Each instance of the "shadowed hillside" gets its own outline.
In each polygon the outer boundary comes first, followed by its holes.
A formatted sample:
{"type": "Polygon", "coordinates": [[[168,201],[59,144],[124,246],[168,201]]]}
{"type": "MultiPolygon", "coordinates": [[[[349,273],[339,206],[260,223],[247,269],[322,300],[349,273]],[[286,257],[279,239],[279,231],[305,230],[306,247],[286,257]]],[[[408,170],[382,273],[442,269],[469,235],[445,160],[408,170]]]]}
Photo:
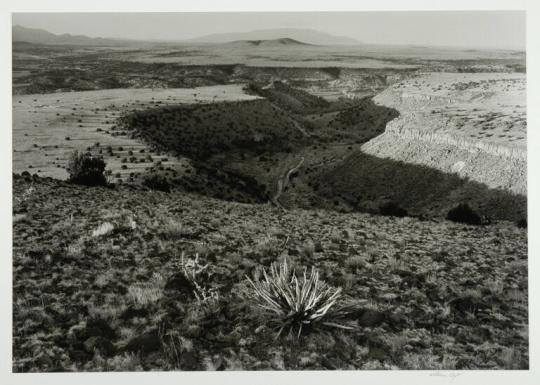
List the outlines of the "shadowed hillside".
{"type": "Polygon", "coordinates": [[[264,99],[247,102],[232,102],[202,105],[185,105],[135,112],[121,119],[121,123],[133,129],[145,140],[170,151],[197,159],[203,160],[213,155],[239,149],[260,154],[264,152],[291,151],[303,142],[305,136],[292,119],[264,99]]]}
{"type": "MultiPolygon", "coordinates": [[[[161,150],[188,157],[196,161],[196,172],[181,177],[177,172],[165,171],[166,175],[176,184],[188,190],[223,199],[245,202],[265,202],[278,193],[284,207],[322,207],[339,211],[357,211],[377,213],[389,202],[406,210],[409,215],[444,218],[450,209],[462,203],[468,203],[481,215],[487,218],[517,221],[526,218],[526,198],[486,186],[451,173],[444,173],[435,169],[372,156],[360,151],[362,144],[383,132],[388,122],[400,115],[396,110],[374,104],[371,98],[364,98],[349,105],[329,102],[275,81],[270,87],[262,88],[252,84],[246,89],[268,99],[186,106],[171,106],[130,113],[120,119],[122,125],[161,150]],[[278,187],[284,176],[302,160],[302,166],[294,170],[290,184],[282,192],[278,187]]],[[[151,172],[160,172],[154,167],[151,172]]]]}
{"type": "Polygon", "coordinates": [[[236,47],[251,47],[262,48],[285,47],[290,47],[294,48],[296,46],[307,46],[312,45],[290,38],[276,38],[278,39],[262,40],[239,40],[233,41],[226,44],[236,47]]]}
{"type": "Polygon", "coordinates": [[[332,167],[309,176],[308,182],[324,200],[327,206],[342,210],[357,210],[378,213],[381,205],[388,202],[396,203],[413,215],[444,217],[450,209],[461,203],[466,202],[482,215],[495,219],[519,220],[527,216],[527,200],[524,196],[512,194],[503,190],[491,189],[480,183],[462,178],[455,174],[448,174],[429,167],[380,158],[357,151],[332,167]]]}

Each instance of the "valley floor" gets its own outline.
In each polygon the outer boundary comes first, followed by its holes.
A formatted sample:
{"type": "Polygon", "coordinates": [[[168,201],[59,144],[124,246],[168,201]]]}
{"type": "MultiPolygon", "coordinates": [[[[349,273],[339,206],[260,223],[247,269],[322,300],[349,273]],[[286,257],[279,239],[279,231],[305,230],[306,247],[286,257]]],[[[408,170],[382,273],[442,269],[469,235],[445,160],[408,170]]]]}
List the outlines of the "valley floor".
{"type": "Polygon", "coordinates": [[[528,369],[528,330],[527,231],[509,222],[497,222],[489,226],[467,226],[441,220],[423,221],[413,218],[394,218],[359,213],[345,214],[332,211],[297,209],[285,212],[271,206],[233,203],[187,194],[156,192],[128,185],[111,188],[74,186],[62,181],[15,175],[13,181],[13,371],[146,370],[391,369],[528,369]],[[314,329],[297,339],[285,335],[278,338],[248,294],[246,279],[275,261],[285,259],[299,269],[314,266],[329,285],[343,288],[343,301],[355,305],[345,322],[354,329],[314,329]],[[220,296],[211,307],[202,308],[186,286],[179,267],[182,257],[192,260],[197,254],[201,265],[209,265],[201,285],[220,296]]]}

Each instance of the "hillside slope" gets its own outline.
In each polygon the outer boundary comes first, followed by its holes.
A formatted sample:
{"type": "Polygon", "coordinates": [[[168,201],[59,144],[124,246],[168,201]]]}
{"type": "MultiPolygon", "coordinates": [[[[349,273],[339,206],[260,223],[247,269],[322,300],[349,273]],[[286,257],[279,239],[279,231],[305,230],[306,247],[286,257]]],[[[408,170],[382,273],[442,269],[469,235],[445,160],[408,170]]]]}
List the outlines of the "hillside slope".
{"type": "Polygon", "coordinates": [[[258,154],[266,152],[287,152],[300,145],[305,138],[305,134],[297,127],[294,120],[266,100],[259,99],[250,101],[213,103],[204,105],[187,105],[171,106],[134,112],[126,115],[120,119],[120,124],[136,131],[143,139],[167,150],[182,155],[203,160],[213,155],[225,153],[234,150],[241,150],[258,154]]]}
{"type": "MultiPolygon", "coordinates": [[[[381,207],[388,202],[392,202],[405,209],[409,214],[431,217],[445,217],[449,210],[462,203],[466,203],[478,213],[491,219],[503,219],[517,221],[527,218],[527,200],[525,196],[513,194],[507,190],[490,188],[483,184],[463,178],[454,173],[444,173],[435,168],[398,161],[387,158],[383,159],[357,150],[333,166],[310,175],[310,184],[316,187],[318,195],[323,201],[320,205],[347,211],[354,210],[378,213],[381,207]]],[[[432,151],[428,147],[425,152],[432,151]]]]}
{"type": "Polygon", "coordinates": [[[505,222],[486,227],[468,227],[444,221],[424,221],[317,210],[292,210],[286,213],[270,206],[231,203],[189,194],[169,194],[120,185],[113,189],[81,187],[50,179],[14,176],[13,185],[13,371],[211,370],[404,369],[528,369],[527,268],[527,232],[505,222]],[[303,336],[275,338],[276,332],[249,297],[246,277],[284,257],[299,269],[314,266],[328,284],[344,289],[343,300],[355,308],[344,321],[354,329],[315,329],[303,336]],[[209,264],[207,273],[199,276],[200,284],[219,293],[219,300],[209,313],[203,310],[180,275],[181,254],[191,259],[198,253],[201,264],[209,264]],[[173,354],[175,348],[183,350],[180,356],[173,354]]]}

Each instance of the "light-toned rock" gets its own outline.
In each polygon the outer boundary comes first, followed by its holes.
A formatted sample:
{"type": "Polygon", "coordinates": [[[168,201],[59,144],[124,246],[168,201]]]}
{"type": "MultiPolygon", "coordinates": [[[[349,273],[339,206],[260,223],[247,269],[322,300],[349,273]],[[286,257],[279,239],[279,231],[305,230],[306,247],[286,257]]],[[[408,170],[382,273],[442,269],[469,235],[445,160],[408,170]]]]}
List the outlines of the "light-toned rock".
{"type": "Polygon", "coordinates": [[[397,109],[400,113],[399,117],[389,122],[384,133],[364,145],[362,149],[369,154],[415,164],[425,165],[446,172],[456,173],[463,177],[485,184],[492,188],[499,188],[518,194],[527,195],[526,172],[527,168],[525,78],[523,74],[492,73],[472,74],[438,73],[423,75],[394,85],[375,97],[376,103],[397,109]]]}

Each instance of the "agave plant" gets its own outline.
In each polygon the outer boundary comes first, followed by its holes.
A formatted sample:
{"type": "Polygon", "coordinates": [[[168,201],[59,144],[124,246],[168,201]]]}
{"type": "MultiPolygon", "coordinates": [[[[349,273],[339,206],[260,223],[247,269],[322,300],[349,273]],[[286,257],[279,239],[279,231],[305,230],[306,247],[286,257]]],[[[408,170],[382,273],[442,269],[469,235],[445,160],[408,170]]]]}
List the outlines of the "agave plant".
{"type": "Polygon", "coordinates": [[[304,327],[319,324],[336,327],[349,328],[345,326],[336,324],[327,321],[329,311],[336,303],[341,295],[341,288],[333,288],[319,278],[319,274],[313,267],[308,275],[306,267],[299,278],[294,271],[290,269],[285,259],[282,264],[272,263],[268,274],[265,268],[262,272],[263,279],[252,279],[246,277],[253,290],[250,296],[258,302],[258,306],[273,315],[280,325],[276,339],[286,328],[291,332],[297,329],[297,336],[299,337],[304,327]]]}

